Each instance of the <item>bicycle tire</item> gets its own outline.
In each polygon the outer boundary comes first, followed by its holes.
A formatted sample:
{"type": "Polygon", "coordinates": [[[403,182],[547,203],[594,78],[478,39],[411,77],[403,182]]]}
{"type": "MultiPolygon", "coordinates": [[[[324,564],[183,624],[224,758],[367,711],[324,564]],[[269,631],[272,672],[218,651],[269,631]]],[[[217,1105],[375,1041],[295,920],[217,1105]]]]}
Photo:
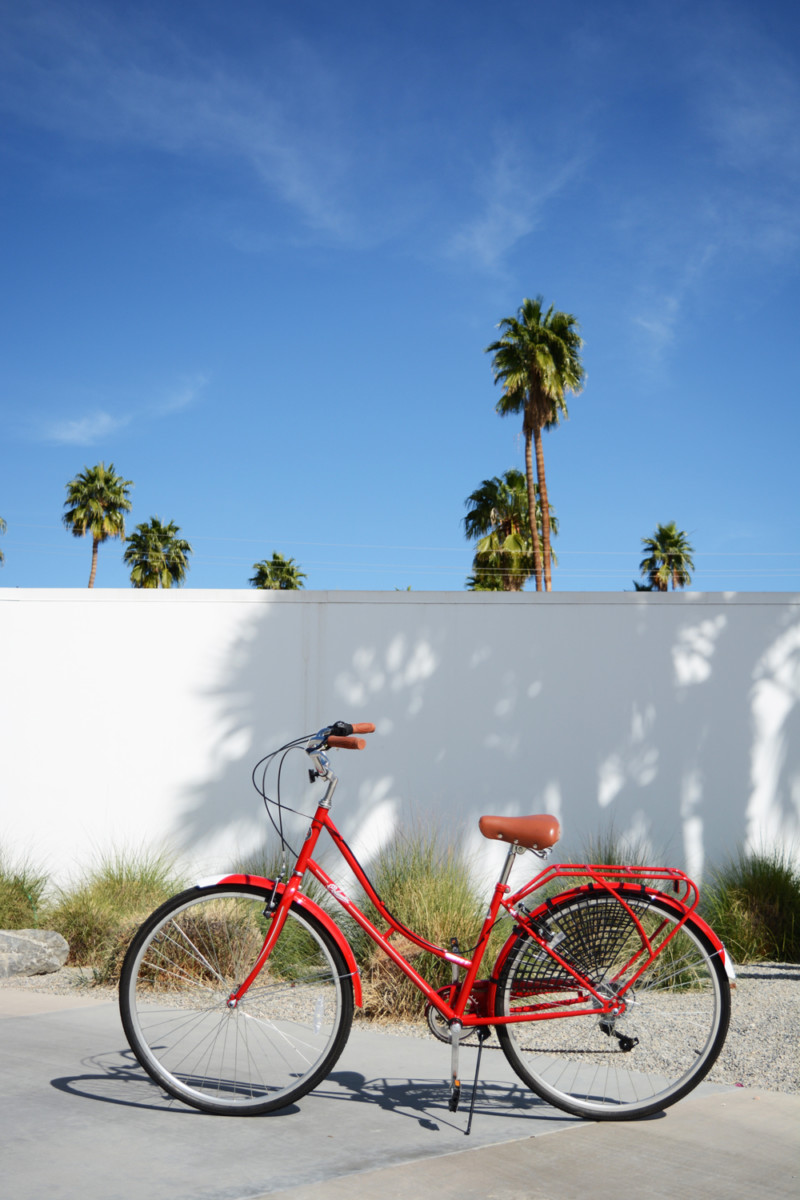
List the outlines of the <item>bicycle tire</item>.
{"type": "MultiPolygon", "coordinates": [[[[501,1046],[516,1075],[544,1100],[573,1115],[597,1121],[638,1119],[663,1110],[689,1093],[710,1070],[724,1043],[730,1017],[730,987],[721,956],[700,926],[690,918],[627,993],[625,1012],[616,1017],[558,1015],[592,1004],[592,996],[530,937],[521,932],[501,967],[495,999],[495,1016],[506,1016],[527,1011],[550,1012],[550,1018],[496,1026],[501,1046]]],[[[644,942],[631,916],[613,895],[602,891],[589,891],[555,900],[536,915],[538,925],[550,934],[554,951],[585,976],[599,992],[616,993],[643,962],[644,942]]],[[[681,917],[676,907],[637,888],[617,890],[636,914],[655,946],[662,945],[681,917]]]]}
{"type": "Polygon", "coordinates": [[[141,926],[126,954],[120,979],[120,1009],[123,1026],[133,1053],[146,1072],[170,1095],[204,1112],[225,1115],[257,1115],[286,1107],[313,1089],[331,1070],[347,1042],[353,1015],[353,987],[349,969],[333,937],[314,916],[293,903],[270,959],[236,1008],[231,1009],[227,1002],[232,990],[246,978],[262,945],[270,918],[264,914],[269,895],[252,885],[223,885],[185,891],[166,902],[141,926]]]}

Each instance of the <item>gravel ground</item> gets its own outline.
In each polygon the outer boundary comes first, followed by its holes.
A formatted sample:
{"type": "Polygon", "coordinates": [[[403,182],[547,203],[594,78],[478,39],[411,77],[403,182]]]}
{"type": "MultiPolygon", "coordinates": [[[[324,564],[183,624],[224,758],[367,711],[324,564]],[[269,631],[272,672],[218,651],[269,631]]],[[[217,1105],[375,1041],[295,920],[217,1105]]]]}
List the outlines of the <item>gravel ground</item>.
{"type": "Polygon", "coordinates": [[[747,966],[736,966],[737,980],[732,996],[732,1014],[728,1035],[720,1057],[709,1075],[710,1080],[788,1094],[800,1094],[800,964],[760,963],[747,966]]]}
{"type": "MultiPolygon", "coordinates": [[[[800,1094],[800,964],[760,963],[749,966],[738,966],[736,986],[732,994],[732,1015],[728,1036],[721,1055],[708,1077],[710,1081],[788,1094],[800,1094]]],[[[64,968],[54,974],[24,978],[16,977],[0,980],[0,987],[13,987],[54,994],[75,995],[85,994],[100,999],[116,999],[116,989],[94,986],[91,974],[79,968],[64,968]]],[[[432,1038],[422,1018],[417,1023],[371,1024],[370,1028],[392,1035],[432,1038]]]]}

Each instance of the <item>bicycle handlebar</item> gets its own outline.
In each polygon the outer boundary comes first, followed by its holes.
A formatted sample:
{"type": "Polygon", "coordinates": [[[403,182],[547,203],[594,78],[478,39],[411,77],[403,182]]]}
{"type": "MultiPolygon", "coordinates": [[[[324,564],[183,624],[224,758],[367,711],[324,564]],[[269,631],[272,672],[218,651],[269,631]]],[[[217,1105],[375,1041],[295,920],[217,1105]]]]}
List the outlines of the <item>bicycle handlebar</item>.
{"type": "Polygon", "coordinates": [[[326,778],[330,777],[328,764],[323,751],[330,748],[360,750],[365,749],[366,743],[362,738],[352,736],[353,734],[374,732],[376,726],[370,722],[352,724],[342,721],[338,721],[321,730],[310,741],[305,750],[312,757],[317,765],[317,776],[326,778]]]}
{"type": "MultiPolygon", "coordinates": [[[[316,737],[323,738],[328,745],[341,744],[341,738],[351,738],[353,734],[370,733],[375,732],[375,724],[367,722],[352,724],[342,721],[337,721],[319,733],[316,737]],[[335,739],[339,739],[338,743],[335,739]]],[[[353,746],[347,747],[363,749],[363,745],[357,747],[353,746]]]]}
{"type": "Polygon", "coordinates": [[[326,741],[327,747],[336,748],[362,750],[367,746],[364,738],[329,735],[326,741]]]}

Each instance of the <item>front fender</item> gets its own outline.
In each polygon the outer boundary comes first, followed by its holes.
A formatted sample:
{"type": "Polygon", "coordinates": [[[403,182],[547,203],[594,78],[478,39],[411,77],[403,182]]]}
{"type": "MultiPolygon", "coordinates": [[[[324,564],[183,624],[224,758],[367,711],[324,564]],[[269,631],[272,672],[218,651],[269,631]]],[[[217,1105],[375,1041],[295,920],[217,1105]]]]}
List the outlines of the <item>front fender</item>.
{"type": "MultiPolygon", "coordinates": [[[[359,970],[352,950],[341,929],[325,910],[303,893],[297,891],[294,902],[313,916],[333,938],[344,956],[352,978],[355,1002],[360,1008],[363,1002],[359,970]]],[[[263,889],[271,895],[276,886],[275,882],[264,877],[247,874],[231,874],[227,876],[207,878],[195,883],[198,888],[231,884],[248,885],[263,889]]],[[[277,883],[277,895],[283,894],[285,888],[285,884],[277,883]]]]}

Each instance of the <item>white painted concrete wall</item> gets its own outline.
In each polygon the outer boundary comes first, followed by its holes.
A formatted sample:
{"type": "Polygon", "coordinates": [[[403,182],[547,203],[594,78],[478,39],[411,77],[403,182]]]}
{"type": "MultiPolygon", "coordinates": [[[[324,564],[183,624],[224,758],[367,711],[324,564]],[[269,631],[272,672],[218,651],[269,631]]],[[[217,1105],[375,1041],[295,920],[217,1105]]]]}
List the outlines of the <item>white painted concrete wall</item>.
{"type": "MultiPolygon", "coordinates": [[[[554,812],[564,825],[563,856],[579,856],[585,839],[613,826],[617,834],[649,841],[655,853],[698,874],[741,844],[800,844],[800,595],[724,595],[377,593],[168,592],[0,590],[2,786],[0,844],[11,857],[27,856],[65,881],[109,849],[168,843],[202,873],[230,868],[262,839],[268,824],[249,777],[256,758],[284,741],[338,718],[377,722],[366,753],[339,753],[334,761],[341,779],[333,814],[346,835],[370,852],[395,826],[433,819],[495,865],[501,852],[480,840],[475,824],[480,813],[554,812]]],[[[310,797],[301,762],[286,778],[295,799],[310,797]]]]}

